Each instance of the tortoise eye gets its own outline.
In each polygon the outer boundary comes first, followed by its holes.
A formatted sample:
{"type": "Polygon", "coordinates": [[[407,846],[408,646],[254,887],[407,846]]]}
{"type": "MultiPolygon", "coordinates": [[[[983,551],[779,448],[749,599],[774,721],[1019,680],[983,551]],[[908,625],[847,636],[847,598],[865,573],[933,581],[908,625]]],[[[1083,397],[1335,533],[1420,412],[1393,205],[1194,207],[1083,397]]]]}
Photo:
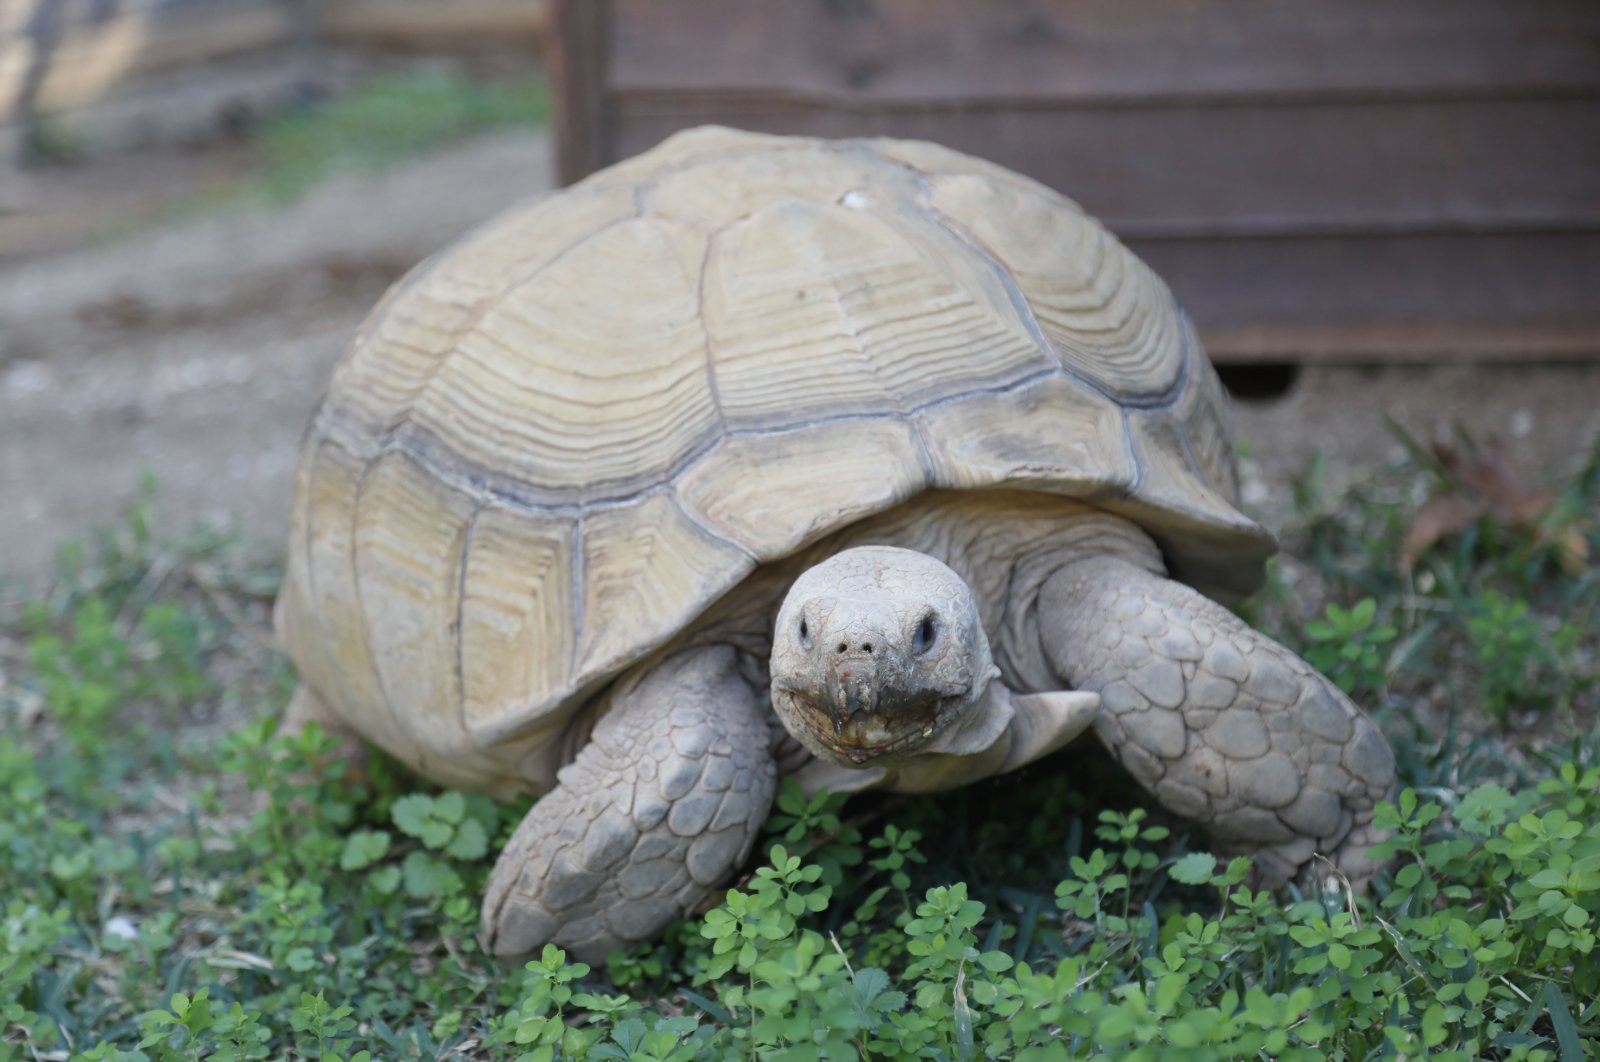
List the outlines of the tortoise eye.
{"type": "Polygon", "coordinates": [[[936,618],[932,613],[923,618],[916,631],[913,642],[913,651],[915,655],[922,655],[929,651],[937,641],[938,629],[936,618]]]}
{"type": "Polygon", "coordinates": [[[798,625],[798,634],[800,643],[803,648],[809,648],[811,643],[810,633],[807,621],[803,616],[798,625]]]}

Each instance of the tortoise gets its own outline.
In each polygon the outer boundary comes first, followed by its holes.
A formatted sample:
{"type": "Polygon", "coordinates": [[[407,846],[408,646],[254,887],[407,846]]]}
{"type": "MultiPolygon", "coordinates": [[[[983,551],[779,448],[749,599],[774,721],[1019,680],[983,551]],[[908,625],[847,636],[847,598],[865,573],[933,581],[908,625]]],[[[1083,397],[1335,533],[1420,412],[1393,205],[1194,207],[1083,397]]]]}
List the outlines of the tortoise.
{"type": "Polygon", "coordinates": [[[1258,587],[1275,540],[1239,509],[1227,398],[1189,323],[1160,279],[1069,199],[1003,168],[924,141],[791,139],[709,127],[678,134],[557,194],[516,207],[416,268],[385,296],[344,353],[302,444],[278,631],[302,679],[286,719],[363,736],[439,785],[541,795],[496,861],[482,910],[482,941],[495,954],[523,954],[552,941],[589,960],[650,937],[706,900],[747,858],[783,775],[810,789],[940,791],[1030,764],[1089,728],[1161,805],[1207,829],[1221,850],[1252,853],[1261,874],[1287,880],[1323,856],[1359,886],[1373,873],[1373,807],[1395,787],[1394,757],[1377,727],[1327,679],[1220,605],[1258,587]]]}

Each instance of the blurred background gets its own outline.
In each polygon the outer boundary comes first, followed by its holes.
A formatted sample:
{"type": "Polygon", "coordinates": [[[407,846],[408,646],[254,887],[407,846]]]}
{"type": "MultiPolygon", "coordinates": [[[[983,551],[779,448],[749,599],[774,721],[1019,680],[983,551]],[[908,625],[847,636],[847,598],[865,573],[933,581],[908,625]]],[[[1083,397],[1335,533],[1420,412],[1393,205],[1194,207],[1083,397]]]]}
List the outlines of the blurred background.
{"type": "Polygon", "coordinates": [[[700,122],[826,136],[897,135],[936,140],[1028,173],[1081,202],[1169,280],[1238,398],[1249,504],[1272,523],[1313,460],[1333,490],[1402,447],[1396,425],[1420,440],[1453,425],[1502,442],[1535,482],[1554,482],[1579,464],[1600,431],[1600,7],[1591,0],[1141,0],[677,0],[0,0],[0,512],[0,563],[10,574],[44,573],[58,542],[120,511],[153,474],[169,522],[235,517],[247,541],[279,549],[297,440],[342,345],[386,286],[429,252],[518,199],[544,193],[700,122]]]}

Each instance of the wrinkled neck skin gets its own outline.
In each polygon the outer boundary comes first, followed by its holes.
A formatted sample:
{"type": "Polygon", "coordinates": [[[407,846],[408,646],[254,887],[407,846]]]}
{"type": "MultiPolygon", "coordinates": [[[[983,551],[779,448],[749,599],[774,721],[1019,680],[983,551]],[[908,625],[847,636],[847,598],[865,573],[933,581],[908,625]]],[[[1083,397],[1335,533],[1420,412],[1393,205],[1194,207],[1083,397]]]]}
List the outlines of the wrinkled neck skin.
{"type": "Polygon", "coordinates": [[[800,769],[808,760],[830,767],[826,787],[840,793],[873,784],[866,776],[890,771],[896,792],[932,792],[933,784],[906,790],[907,768],[920,775],[962,759],[967,777],[982,777],[984,762],[1005,755],[1006,725],[1025,709],[1009,695],[1059,692],[1063,687],[1038,638],[1037,592],[1053,573],[1077,559],[1115,555],[1156,573],[1164,570],[1156,545],[1131,522],[1073,499],[1023,491],[930,491],[906,505],[861,521],[753,574],[738,594],[722,601],[685,638],[686,645],[736,645],[752,664],[752,680],[771,685],[774,715],[787,739],[773,746],[787,769],[800,769]],[[827,590],[830,617],[901,631],[902,655],[885,670],[903,670],[907,650],[919,667],[877,703],[912,711],[897,729],[876,721],[880,736],[905,741],[895,749],[847,746],[838,726],[830,696],[837,688],[844,722],[869,699],[861,670],[844,667],[831,675],[810,654],[820,653],[818,635],[800,604],[818,589],[827,590]],[[928,657],[917,658],[912,621],[919,621],[930,598],[903,593],[922,585],[961,616],[971,607],[970,657],[940,678],[926,679],[928,657]],[[864,548],[923,558],[907,570],[874,561],[864,548]],[[916,697],[956,697],[944,715],[916,697]],[[797,620],[807,618],[811,647],[798,646],[797,620]],[[891,602],[887,614],[871,603],[891,602]]]}
{"type": "Polygon", "coordinates": [[[932,556],[886,545],[848,549],[807,570],[793,585],[776,620],[770,671],[773,707],[789,732],[816,756],[843,766],[892,766],[932,752],[954,755],[993,746],[1010,722],[1009,707],[988,695],[998,673],[971,588],[951,569],[932,556]]]}

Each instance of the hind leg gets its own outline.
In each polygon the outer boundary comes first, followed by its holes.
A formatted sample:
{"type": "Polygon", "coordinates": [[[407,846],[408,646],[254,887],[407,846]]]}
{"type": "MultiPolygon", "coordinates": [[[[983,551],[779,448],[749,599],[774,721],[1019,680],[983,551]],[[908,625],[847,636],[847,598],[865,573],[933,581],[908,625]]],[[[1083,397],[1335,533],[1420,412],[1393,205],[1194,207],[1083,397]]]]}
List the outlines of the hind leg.
{"type": "Polygon", "coordinates": [[[1224,850],[1249,852],[1270,879],[1315,874],[1315,856],[1327,857],[1359,888],[1378,870],[1368,851],[1382,836],[1371,826],[1374,805],[1393,796],[1396,778],[1393,754],[1377,727],[1336,687],[1299,658],[1193,589],[1107,555],[1073,562],[1051,577],[1041,591],[1037,611],[1046,655],[1064,682],[1101,693],[1103,707],[1095,729],[1133,775],[1169,809],[1204,824],[1224,850]]]}

